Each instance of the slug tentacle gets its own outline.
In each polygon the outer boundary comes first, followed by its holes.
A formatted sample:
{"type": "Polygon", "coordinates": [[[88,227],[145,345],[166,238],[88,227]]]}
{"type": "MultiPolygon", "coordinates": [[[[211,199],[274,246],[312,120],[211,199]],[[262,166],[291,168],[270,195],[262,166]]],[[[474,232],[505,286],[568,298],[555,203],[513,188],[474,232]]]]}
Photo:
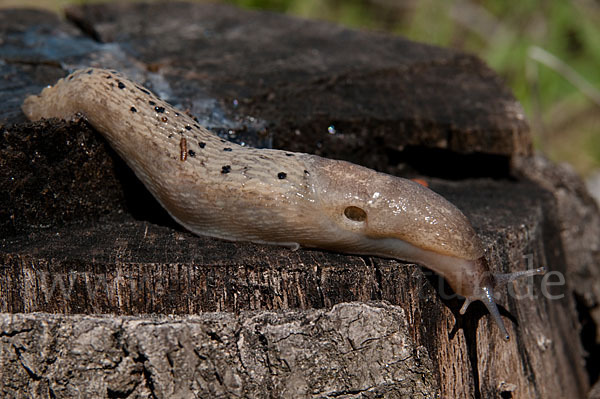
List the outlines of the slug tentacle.
{"type": "Polygon", "coordinates": [[[511,282],[519,278],[527,277],[535,275],[542,275],[546,272],[544,267],[539,268],[508,273],[497,273],[493,274],[492,285],[482,285],[476,296],[472,297],[466,297],[460,311],[461,316],[465,314],[470,304],[476,300],[482,301],[488,310],[498,326],[505,340],[509,340],[510,337],[498,310],[495,300],[494,289],[511,282]]]}
{"type": "Polygon", "coordinates": [[[507,284],[519,278],[528,277],[536,275],[541,275],[545,274],[545,267],[541,267],[539,268],[508,273],[498,273],[494,274],[494,279],[496,283],[496,286],[507,284]]]}
{"type": "Polygon", "coordinates": [[[471,301],[482,300],[506,337],[506,331],[493,298],[494,285],[534,273],[529,271],[491,277],[480,239],[464,214],[446,199],[421,184],[349,163],[301,153],[243,147],[221,139],[141,86],[114,71],[88,68],[76,71],[35,95],[26,98],[21,109],[30,120],[55,117],[65,119],[80,115],[102,134],[154,196],[176,221],[194,233],[234,241],[247,241],[287,246],[292,248],[311,247],[356,254],[372,255],[418,263],[442,275],[457,293],[467,298],[460,313],[465,311],[471,301]]]}

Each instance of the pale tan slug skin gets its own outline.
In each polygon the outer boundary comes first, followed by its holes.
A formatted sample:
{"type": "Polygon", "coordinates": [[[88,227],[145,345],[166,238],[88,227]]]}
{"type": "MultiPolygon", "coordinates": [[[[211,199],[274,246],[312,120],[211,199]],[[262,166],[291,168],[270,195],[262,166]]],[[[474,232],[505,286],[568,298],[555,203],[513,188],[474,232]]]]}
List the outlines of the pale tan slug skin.
{"type": "Polygon", "coordinates": [[[341,252],[389,257],[419,263],[444,276],[456,292],[472,300],[482,299],[481,287],[493,286],[480,241],[466,217],[453,205],[436,193],[412,181],[384,174],[353,164],[302,153],[243,147],[221,139],[135,83],[112,70],[87,69],[77,71],[42,91],[41,95],[28,97],[21,108],[30,120],[55,117],[65,119],[81,114],[105,137],[172,217],[194,233],[226,239],[283,245],[295,248],[299,246],[322,248],[341,252]]]}

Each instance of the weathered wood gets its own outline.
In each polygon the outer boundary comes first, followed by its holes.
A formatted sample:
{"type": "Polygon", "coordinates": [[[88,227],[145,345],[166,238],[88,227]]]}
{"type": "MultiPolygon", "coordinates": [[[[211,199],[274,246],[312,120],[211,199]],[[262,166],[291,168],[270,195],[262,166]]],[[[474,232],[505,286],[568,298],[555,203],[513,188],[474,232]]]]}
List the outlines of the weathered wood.
{"type": "Polygon", "coordinates": [[[220,6],[173,3],[169,5],[106,5],[71,9],[69,15],[90,37],[47,13],[23,11],[0,11],[0,32],[10,45],[0,47],[0,69],[12,82],[0,84],[0,99],[11,99],[0,114],[0,199],[0,302],[1,320],[0,392],[9,395],[21,389],[42,397],[50,389],[69,398],[80,388],[96,394],[169,397],[182,388],[199,395],[262,397],[309,396],[380,397],[582,397],[587,392],[596,341],[579,340],[579,319],[585,311],[591,322],[598,299],[598,210],[579,187],[577,178],[560,168],[516,155],[530,155],[531,141],[518,104],[495,76],[478,58],[379,34],[352,31],[329,24],[220,6]],[[505,344],[482,306],[474,305],[464,317],[457,314],[462,301],[451,296],[441,280],[424,269],[392,260],[221,241],[195,236],[176,226],[102,139],[81,121],[7,125],[24,120],[17,107],[26,93],[36,92],[66,72],[61,67],[89,65],[117,68],[151,86],[160,95],[200,117],[202,122],[229,139],[343,158],[393,173],[453,176],[454,181],[427,178],[432,187],[463,209],[483,238],[493,271],[525,269],[524,257],[568,276],[566,284],[549,290],[561,300],[542,295],[541,278],[515,284],[517,294],[531,288],[536,297],[515,298],[499,291],[513,341],[505,344]],[[178,318],[103,316],[79,316],[75,313],[178,314],[178,318]]]}
{"type": "Polygon", "coordinates": [[[66,316],[47,315],[42,319],[36,315],[0,315],[0,355],[2,359],[0,374],[4,397],[21,397],[26,391],[35,396],[64,397],[111,397],[204,398],[255,397],[304,397],[308,396],[343,397],[429,398],[434,396],[437,383],[431,369],[430,358],[423,347],[415,349],[402,308],[383,304],[341,304],[331,309],[281,313],[269,312],[244,313],[238,316],[230,313],[206,313],[201,316],[175,317],[66,316]]]}

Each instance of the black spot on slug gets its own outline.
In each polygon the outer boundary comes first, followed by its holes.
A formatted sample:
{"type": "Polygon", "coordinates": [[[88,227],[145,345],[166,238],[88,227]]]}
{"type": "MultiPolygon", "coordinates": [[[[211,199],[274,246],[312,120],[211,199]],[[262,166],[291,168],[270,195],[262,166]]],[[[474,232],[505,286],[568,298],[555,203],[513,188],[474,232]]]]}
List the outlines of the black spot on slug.
{"type": "Polygon", "coordinates": [[[136,108],[132,106],[130,109],[132,113],[133,111],[133,113],[137,112],[137,109],[136,108]]]}
{"type": "Polygon", "coordinates": [[[230,148],[226,147],[228,148],[223,148],[223,151],[230,152],[232,151],[232,148],[230,148]]]}
{"type": "Polygon", "coordinates": [[[110,79],[113,77],[110,75],[105,76],[106,79],[110,79]]]}
{"type": "Polygon", "coordinates": [[[90,69],[85,72],[90,75],[94,72],[92,71],[94,70],[90,69]]]}
{"type": "Polygon", "coordinates": [[[281,179],[285,179],[287,175],[285,172],[279,172],[277,175],[278,178],[281,179]]]}
{"type": "Polygon", "coordinates": [[[286,156],[291,157],[295,155],[291,153],[285,153],[286,156]]]}
{"type": "Polygon", "coordinates": [[[197,117],[193,117],[193,119],[194,121],[199,123],[199,121],[197,117]]]}
{"type": "Polygon", "coordinates": [[[202,142],[201,142],[198,144],[200,148],[205,148],[206,143],[202,142]]]}
{"type": "Polygon", "coordinates": [[[176,112],[175,113],[176,116],[180,116],[180,113],[176,112]]]}
{"type": "Polygon", "coordinates": [[[304,170],[304,174],[308,176],[310,175],[309,171],[308,170],[304,170]]]}
{"type": "Polygon", "coordinates": [[[147,90],[143,88],[136,86],[140,91],[148,95],[151,95],[151,93],[147,90]]]}
{"type": "Polygon", "coordinates": [[[153,106],[157,104],[153,101],[151,100],[150,99],[149,104],[153,106]]]}
{"type": "Polygon", "coordinates": [[[200,129],[200,126],[196,124],[194,124],[194,128],[195,127],[198,129],[200,129]]]}
{"type": "Polygon", "coordinates": [[[185,129],[189,131],[190,129],[191,131],[192,127],[188,125],[187,126],[186,124],[185,129]]]}
{"type": "Polygon", "coordinates": [[[163,107],[157,106],[154,108],[156,112],[160,113],[164,113],[165,112],[165,108],[163,107]]]}
{"type": "Polygon", "coordinates": [[[123,83],[119,81],[118,84],[118,88],[120,89],[124,89],[126,87],[124,83],[123,85],[123,83]]]}
{"type": "Polygon", "coordinates": [[[231,170],[231,166],[229,165],[225,165],[224,167],[223,165],[221,172],[222,174],[226,174],[230,172],[231,170]]]}
{"type": "Polygon", "coordinates": [[[195,155],[195,151],[191,150],[188,151],[188,152],[190,156],[191,157],[195,157],[196,153],[195,155]]]}

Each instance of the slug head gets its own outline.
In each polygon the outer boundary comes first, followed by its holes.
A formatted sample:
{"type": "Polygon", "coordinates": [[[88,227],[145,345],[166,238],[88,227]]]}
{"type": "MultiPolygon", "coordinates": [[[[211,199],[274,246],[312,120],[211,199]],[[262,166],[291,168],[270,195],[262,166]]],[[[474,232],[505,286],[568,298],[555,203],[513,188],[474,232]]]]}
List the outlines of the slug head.
{"type": "Polygon", "coordinates": [[[494,289],[518,278],[545,273],[543,268],[504,274],[491,274],[481,242],[465,215],[451,203],[431,190],[415,182],[376,172],[347,162],[330,160],[312,156],[307,160],[314,174],[317,200],[324,213],[322,224],[335,226],[323,229],[331,239],[330,244],[320,246],[339,251],[381,256],[419,263],[443,276],[456,293],[466,298],[459,313],[464,314],[471,302],[479,300],[483,302],[499,327],[504,338],[508,341],[509,335],[499,313],[495,300],[494,289]]]}
{"type": "Polygon", "coordinates": [[[498,326],[504,339],[508,341],[510,337],[498,310],[495,300],[495,289],[511,282],[519,278],[527,277],[535,275],[541,275],[545,273],[545,267],[508,273],[498,273],[490,274],[486,259],[482,257],[477,262],[477,268],[480,272],[481,280],[475,284],[471,286],[471,294],[465,296],[465,300],[460,310],[461,315],[465,314],[469,305],[473,302],[478,300],[482,301],[490,313],[492,317],[498,326]]]}

